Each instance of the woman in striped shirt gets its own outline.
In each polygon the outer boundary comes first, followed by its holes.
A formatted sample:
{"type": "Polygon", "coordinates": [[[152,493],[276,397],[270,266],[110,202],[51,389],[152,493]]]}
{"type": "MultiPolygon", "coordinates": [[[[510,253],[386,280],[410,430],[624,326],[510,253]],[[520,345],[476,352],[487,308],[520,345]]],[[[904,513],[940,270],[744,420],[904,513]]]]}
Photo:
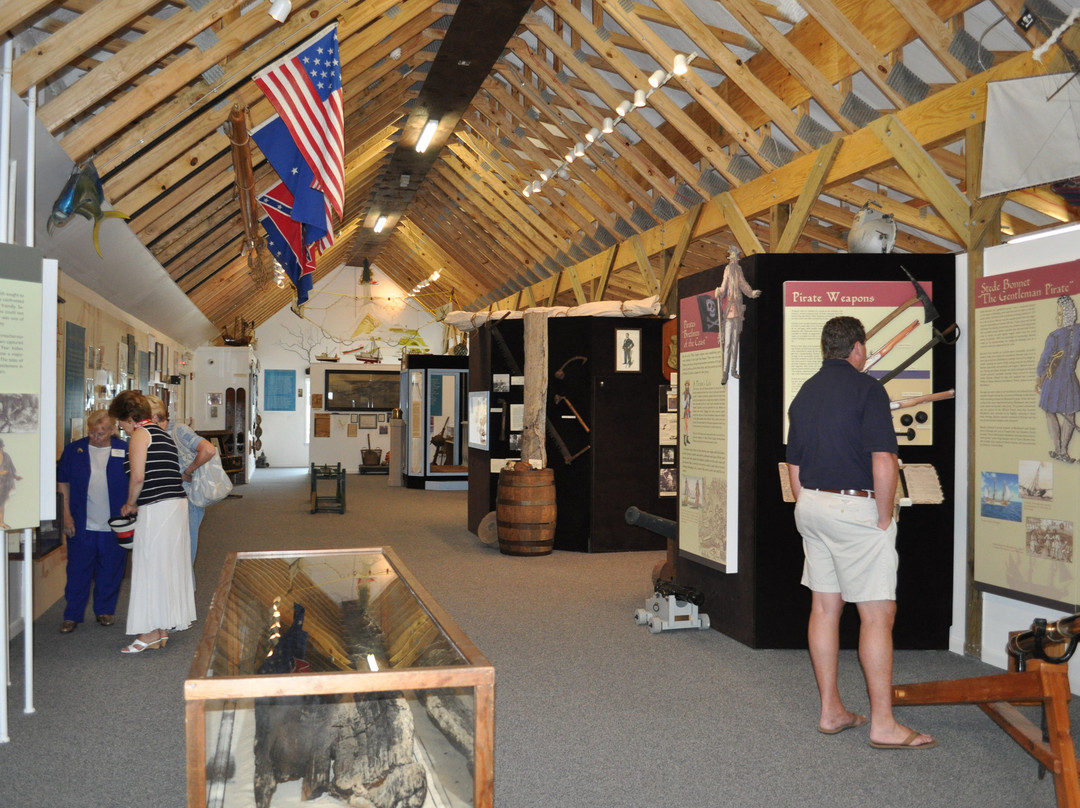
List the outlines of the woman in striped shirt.
{"type": "Polygon", "coordinates": [[[185,630],[195,620],[195,608],[186,495],[182,486],[176,445],[170,436],[152,421],[150,403],[139,391],[124,391],[111,402],[109,412],[129,436],[128,457],[130,479],[128,497],[121,510],[122,515],[137,514],[133,547],[132,578],[127,619],[127,633],[138,635],[132,643],[120,650],[129,654],[166,646],[169,630],[185,630]]]}

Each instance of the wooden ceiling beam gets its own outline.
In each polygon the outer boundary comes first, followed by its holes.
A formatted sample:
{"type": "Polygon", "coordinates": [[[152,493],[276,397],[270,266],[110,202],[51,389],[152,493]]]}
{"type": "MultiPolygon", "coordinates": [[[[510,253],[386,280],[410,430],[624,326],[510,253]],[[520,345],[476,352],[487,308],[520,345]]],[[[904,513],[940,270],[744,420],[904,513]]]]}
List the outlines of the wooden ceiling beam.
{"type": "MultiPolygon", "coordinates": [[[[543,0],[546,4],[561,17],[599,54],[610,64],[619,75],[634,88],[646,88],[648,76],[617,48],[602,40],[599,34],[589,25],[588,21],[572,4],[570,0],[543,0]]],[[[729,169],[731,157],[717,146],[715,139],[706,132],[663,93],[653,94],[651,107],[669,123],[676,127],[704,159],[725,176],[734,186],[740,183],[729,169]]],[[[636,132],[639,114],[631,113],[625,120],[636,132]]]]}
{"type": "MultiPolygon", "coordinates": [[[[801,4],[813,17],[844,49],[859,66],[863,73],[896,108],[901,109],[908,105],[907,101],[887,83],[886,78],[893,68],[877,49],[870,36],[858,27],[830,0],[800,0],[801,4]]],[[[874,6],[874,20],[897,12],[882,0],[861,0],[865,7],[874,6]]]]}
{"type": "MultiPolygon", "coordinates": [[[[765,171],[771,170],[774,165],[760,154],[763,144],[762,137],[706,83],[696,73],[691,65],[683,76],[674,76],[675,81],[712,116],[734,142],[738,144],[765,171]]],[[[667,43],[636,15],[625,10],[618,0],[596,0],[615,21],[631,36],[639,41],[665,74],[671,71],[676,53],[667,43]]],[[[665,105],[657,100],[660,95],[666,97],[661,87],[650,96],[650,103],[663,115],[665,105]]],[[[631,82],[634,87],[649,87],[648,83],[642,84],[631,82]]],[[[805,142],[798,138],[800,148],[807,146],[805,142]]],[[[794,125],[789,129],[794,138],[794,125]]]]}
{"type": "MultiPolygon", "coordinates": [[[[656,163],[658,170],[666,176],[665,168],[701,193],[697,185],[701,171],[694,164],[640,114],[632,112],[633,124],[626,123],[641,139],[642,143],[649,145],[663,164],[656,163]]],[[[603,117],[615,117],[610,114],[623,98],[622,94],[616,90],[591,67],[576,60],[573,52],[544,25],[542,20],[527,14],[526,24],[530,31],[553,52],[563,55],[563,59],[573,59],[575,64],[574,71],[583,78],[597,97],[608,106],[603,117]]],[[[539,71],[550,88],[559,84],[555,75],[549,68],[542,69],[538,64],[532,64],[534,70],[539,71]]],[[[579,115],[591,105],[576,94],[569,97],[573,109],[579,115]]],[[[519,48],[517,43],[511,43],[515,53],[524,60],[530,52],[525,48],[519,48]]]]}
{"type": "Polygon", "coordinates": [[[966,66],[950,53],[950,47],[955,35],[948,27],[923,0],[889,0],[898,13],[904,18],[924,44],[941,64],[952,76],[954,80],[960,81],[968,77],[970,73],[966,66]]]}
{"type": "MultiPolygon", "coordinates": [[[[590,106],[584,116],[585,107],[574,109],[574,114],[582,117],[583,123],[572,122],[562,108],[545,101],[538,89],[528,84],[512,66],[505,65],[506,78],[513,83],[520,83],[524,95],[539,112],[546,113],[559,128],[572,127],[573,141],[587,142],[586,133],[594,129],[600,130],[603,125],[603,116],[590,106]]],[[[601,140],[623,155],[623,162],[639,176],[641,180],[623,175],[625,184],[641,188],[646,184],[675,205],[675,185],[661,174],[657,168],[644,160],[628,141],[616,132],[600,136],[592,149],[599,149],[601,140]]],[[[547,85],[549,90],[558,96],[558,81],[555,86],[547,85]]]]}
{"type": "Polygon", "coordinates": [[[77,19],[63,26],[61,31],[26,51],[14,59],[12,73],[12,87],[16,93],[21,94],[31,87],[40,85],[55,73],[107,38],[118,29],[123,28],[160,5],[160,0],[133,0],[125,3],[99,3],[79,15],[77,19]]]}
{"type": "Polygon", "coordinates": [[[684,31],[704,53],[705,57],[722,70],[729,81],[735,83],[752,102],[804,153],[812,151],[812,147],[797,133],[798,121],[791,107],[782,102],[768,86],[754,75],[744,60],[738,57],[688,8],[683,0],[657,0],[658,6],[671,17],[672,22],[684,31]]]}

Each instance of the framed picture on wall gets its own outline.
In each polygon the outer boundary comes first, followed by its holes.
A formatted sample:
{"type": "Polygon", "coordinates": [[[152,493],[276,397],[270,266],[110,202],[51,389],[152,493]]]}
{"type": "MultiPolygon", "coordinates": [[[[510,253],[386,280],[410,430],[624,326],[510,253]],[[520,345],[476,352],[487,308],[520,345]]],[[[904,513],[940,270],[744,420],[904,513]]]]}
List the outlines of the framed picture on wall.
{"type": "Polygon", "coordinates": [[[374,429],[378,427],[377,415],[374,413],[359,413],[359,428],[364,429],[374,429]]]}
{"type": "Polygon", "coordinates": [[[615,371],[620,372],[641,372],[641,329],[615,329],[616,354],[615,371]]]}
{"type": "Polygon", "coordinates": [[[490,391],[480,391],[476,392],[469,392],[468,433],[468,446],[479,450],[488,451],[490,446],[488,428],[490,395],[490,391]]]}

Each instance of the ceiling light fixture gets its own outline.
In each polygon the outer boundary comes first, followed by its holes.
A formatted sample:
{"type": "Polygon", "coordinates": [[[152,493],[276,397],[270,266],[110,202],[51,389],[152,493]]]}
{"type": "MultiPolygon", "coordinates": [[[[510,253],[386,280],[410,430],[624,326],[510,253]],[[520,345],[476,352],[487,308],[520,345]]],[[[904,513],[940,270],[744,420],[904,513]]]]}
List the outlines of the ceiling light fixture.
{"type": "Polygon", "coordinates": [[[615,109],[616,112],[620,118],[625,117],[633,106],[631,101],[627,100],[622,100],[615,109]]]}
{"type": "Polygon", "coordinates": [[[579,141],[575,144],[573,152],[575,157],[579,157],[583,156],[585,152],[585,148],[584,144],[579,141]]]}
{"type": "Polygon", "coordinates": [[[649,78],[648,82],[651,87],[655,89],[661,86],[666,81],[666,72],[658,68],[649,78]]]}
{"type": "Polygon", "coordinates": [[[437,129],[438,125],[438,121],[434,119],[429,119],[425,125],[415,147],[418,153],[424,153],[430,144],[437,129]]]}
{"type": "Polygon", "coordinates": [[[277,23],[284,23],[287,19],[292,10],[292,5],[291,0],[272,0],[268,13],[277,23]]]}
{"type": "Polygon", "coordinates": [[[381,233],[387,223],[387,218],[384,214],[377,219],[373,229],[375,233],[381,233]]]}
{"type": "Polygon", "coordinates": [[[600,129],[594,127],[585,134],[586,139],[589,143],[593,143],[600,135],[600,129]]]}
{"type": "Polygon", "coordinates": [[[688,60],[686,55],[680,53],[675,55],[673,63],[673,73],[676,75],[683,75],[687,72],[688,66],[688,60]]]}
{"type": "Polygon", "coordinates": [[[645,106],[647,101],[645,92],[642,88],[637,90],[635,90],[633,103],[634,107],[640,108],[645,106]]]}
{"type": "Polygon", "coordinates": [[[608,134],[614,132],[614,124],[613,120],[609,117],[604,117],[601,128],[603,133],[608,134]]]}

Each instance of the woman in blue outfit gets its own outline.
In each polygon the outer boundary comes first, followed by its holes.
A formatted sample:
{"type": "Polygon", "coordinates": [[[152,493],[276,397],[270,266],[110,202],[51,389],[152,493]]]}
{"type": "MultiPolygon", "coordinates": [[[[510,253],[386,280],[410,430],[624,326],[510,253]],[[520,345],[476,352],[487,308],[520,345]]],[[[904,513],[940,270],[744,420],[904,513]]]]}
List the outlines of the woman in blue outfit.
{"type": "Polygon", "coordinates": [[[116,423],[105,410],[96,410],[87,419],[88,436],[74,441],[64,449],[57,467],[57,488],[63,500],[63,530],[67,540],[68,553],[65,592],[66,605],[60,632],[69,634],[81,623],[93,588],[93,604],[97,622],[104,626],[113,626],[117,600],[127,561],[127,551],[120,547],[107,521],[120,514],[128,492],[129,482],[125,466],[127,446],[116,434],[116,423]]]}

